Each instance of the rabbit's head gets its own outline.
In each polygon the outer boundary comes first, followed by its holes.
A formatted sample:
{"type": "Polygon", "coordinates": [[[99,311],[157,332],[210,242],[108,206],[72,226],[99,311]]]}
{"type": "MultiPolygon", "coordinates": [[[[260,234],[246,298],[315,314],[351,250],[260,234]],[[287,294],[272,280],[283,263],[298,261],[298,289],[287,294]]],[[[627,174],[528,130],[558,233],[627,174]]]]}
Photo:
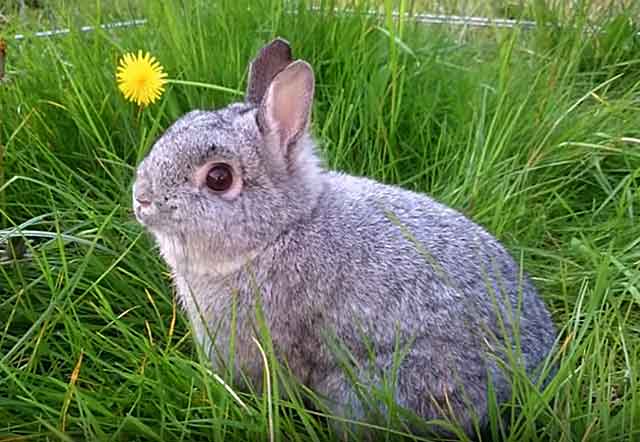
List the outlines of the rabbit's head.
{"type": "Polygon", "coordinates": [[[258,252],[312,210],[321,190],[321,172],[308,130],[314,90],[314,76],[311,66],[302,60],[292,61],[289,43],[277,38],[262,49],[251,64],[245,101],[212,111],[192,111],[180,118],[159,138],[138,168],[133,189],[133,203],[136,217],[155,237],[166,260],[175,270],[187,272],[225,272],[258,252]]]}

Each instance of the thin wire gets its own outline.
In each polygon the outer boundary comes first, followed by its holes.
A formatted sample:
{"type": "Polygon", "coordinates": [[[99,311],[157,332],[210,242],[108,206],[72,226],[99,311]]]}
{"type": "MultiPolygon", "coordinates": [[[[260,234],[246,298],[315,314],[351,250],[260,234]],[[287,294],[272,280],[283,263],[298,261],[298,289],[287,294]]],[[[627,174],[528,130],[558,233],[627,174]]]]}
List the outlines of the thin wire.
{"type": "MultiPolygon", "coordinates": [[[[413,14],[407,13],[401,14],[395,10],[392,14],[393,19],[412,20],[420,24],[429,24],[452,25],[474,27],[521,28],[528,29],[534,29],[537,25],[536,21],[499,18],[493,18],[478,16],[452,15],[424,13],[417,13],[413,14]]],[[[13,40],[22,40],[33,37],[49,37],[67,35],[72,31],[68,28],[63,28],[36,32],[32,34],[16,34],[13,40]]],[[[98,26],[99,28],[104,29],[126,28],[136,26],[141,26],[147,24],[148,20],[143,18],[109,23],[98,26]]],[[[381,18],[385,16],[376,10],[369,10],[362,12],[358,12],[351,9],[343,9],[335,8],[333,12],[338,15],[352,16],[357,14],[381,18]]],[[[90,32],[95,30],[97,26],[83,26],[78,30],[81,32],[90,32]]],[[[320,12],[321,8],[315,6],[310,8],[310,12],[320,12]]],[[[287,12],[294,15],[298,12],[294,10],[287,12]]],[[[599,29],[595,27],[591,30],[597,32],[599,29]]]]}
{"type": "MultiPolygon", "coordinates": [[[[64,28],[62,29],[56,29],[52,30],[35,32],[35,33],[27,35],[23,34],[17,34],[14,36],[14,40],[22,40],[33,37],[49,37],[65,35],[69,34],[72,31],[68,28],[64,28]]],[[[147,19],[136,19],[110,23],[100,25],[99,28],[104,29],[122,28],[147,24],[147,19]]],[[[90,32],[95,30],[96,26],[83,26],[78,30],[81,32],[90,32]]]]}

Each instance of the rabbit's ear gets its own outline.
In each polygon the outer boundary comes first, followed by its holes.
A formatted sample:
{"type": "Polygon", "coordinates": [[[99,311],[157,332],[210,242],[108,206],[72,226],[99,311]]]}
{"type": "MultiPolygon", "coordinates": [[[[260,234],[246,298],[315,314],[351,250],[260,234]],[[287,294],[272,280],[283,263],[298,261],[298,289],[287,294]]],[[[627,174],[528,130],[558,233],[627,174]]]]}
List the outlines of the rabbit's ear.
{"type": "Polygon", "coordinates": [[[246,101],[258,105],[261,101],[270,83],[276,75],[292,62],[292,52],[289,44],[285,39],[277,38],[270,43],[262,48],[254,60],[251,62],[246,97],[246,101]]]}
{"type": "Polygon", "coordinates": [[[312,68],[306,61],[298,60],[288,66],[275,77],[269,86],[258,110],[258,121],[261,131],[266,135],[275,135],[280,148],[286,148],[299,139],[307,129],[309,122],[313,99],[315,82],[312,68]]]}

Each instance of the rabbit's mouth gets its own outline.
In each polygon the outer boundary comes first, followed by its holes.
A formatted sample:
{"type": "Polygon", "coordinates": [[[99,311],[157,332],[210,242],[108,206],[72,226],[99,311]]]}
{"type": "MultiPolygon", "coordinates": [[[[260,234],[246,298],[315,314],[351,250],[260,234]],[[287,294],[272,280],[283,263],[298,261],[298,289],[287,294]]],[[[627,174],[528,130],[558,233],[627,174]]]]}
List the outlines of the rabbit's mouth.
{"type": "Polygon", "coordinates": [[[172,215],[173,211],[171,207],[166,207],[153,201],[143,201],[143,202],[134,199],[133,208],[135,216],[138,222],[145,227],[151,230],[173,230],[172,215]]]}
{"type": "Polygon", "coordinates": [[[134,214],[139,223],[147,227],[154,224],[154,219],[158,218],[158,209],[156,204],[149,198],[144,198],[134,192],[133,205],[134,214]]]}
{"type": "Polygon", "coordinates": [[[170,231],[174,230],[174,226],[172,214],[173,210],[164,210],[152,201],[149,205],[145,205],[138,203],[134,203],[134,211],[137,221],[146,228],[153,231],[157,230],[170,231]]]}
{"type": "Polygon", "coordinates": [[[163,202],[159,201],[154,196],[149,181],[143,179],[139,179],[134,183],[133,190],[133,199],[132,203],[135,216],[138,222],[149,229],[160,228],[164,226],[169,227],[176,207],[170,204],[168,198],[163,202]]]}

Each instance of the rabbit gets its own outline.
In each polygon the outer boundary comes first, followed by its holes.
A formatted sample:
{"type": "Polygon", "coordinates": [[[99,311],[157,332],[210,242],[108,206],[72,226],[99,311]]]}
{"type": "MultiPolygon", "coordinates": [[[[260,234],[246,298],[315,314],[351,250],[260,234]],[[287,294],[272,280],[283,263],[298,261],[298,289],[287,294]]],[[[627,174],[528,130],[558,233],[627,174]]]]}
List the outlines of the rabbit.
{"type": "Polygon", "coordinates": [[[250,64],[245,99],[217,110],[193,110],[180,117],[157,140],[137,168],[132,193],[136,220],[151,234],[170,269],[180,303],[215,369],[221,370],[230,361],[250,383],[260,389],[264,368],[257,337],[256,307],[260,307],[277,359],[284,362],[297,380],[325,399],[334,414],[352,419],[366,419],[367,409],[332,342],[338,342],[351,359],[358,383],[369,389],[379,388],[384,373],[393,367],[399,345],[402,349],[393,398],[399,406],[426,420],[453,417],[471,435],[476,421],[487,421],[489,381],[499,402],[509,398],[510,384],[498,361],[514,346],[513,329],[518,331],[521,364],[531,375],[550,353],[557,335],[549,312],[532,283],[502,244],[483,228],[455,210],[421,193],[326,169],[318,154],[309,126],[315,85],[313,68],[304,60],[294,60],[288,41],[278,37],[262,48],[250,64]]]}

